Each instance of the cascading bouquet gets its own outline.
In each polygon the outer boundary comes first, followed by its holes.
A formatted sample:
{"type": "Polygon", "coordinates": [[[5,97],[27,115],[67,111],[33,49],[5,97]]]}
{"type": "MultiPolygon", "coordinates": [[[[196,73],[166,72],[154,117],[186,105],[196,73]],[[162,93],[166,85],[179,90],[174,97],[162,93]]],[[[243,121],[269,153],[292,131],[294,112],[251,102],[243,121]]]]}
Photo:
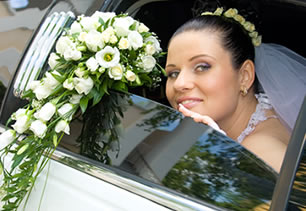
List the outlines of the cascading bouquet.
{"type": "Polygon", "coordinates": [[[24,198],[29,195],[34,185],[37,176],[41,173],[64,134],[70,134],[70,123],[74,114],[80,111],[84,113],[89,105],[94,105],[101,101],[103,95],[109,94],[108,90],[112,89],[126,92],[130,86],[148,86],[159,81],[160,75],[163,70],[157,63],[158,59],[163,55],[156,34],[149,32],[149,28],[126,14],[117,15],[110,12],[96,12],[88,18],[81,14],[56,42],[55,51],[50,54],[48,62],[51,69],[46,72],[41,79],[32,81],[28,90],[21,96],[29,101],[27,105],[13,113],[8,123],[13,127],[0,135],[0,147],[1,153],[0,170],[2,183],[0,191],[3,204],[3,210],[16,210],[24,198]],[[12,159],[8,159],[9,154],[12,159]]]}

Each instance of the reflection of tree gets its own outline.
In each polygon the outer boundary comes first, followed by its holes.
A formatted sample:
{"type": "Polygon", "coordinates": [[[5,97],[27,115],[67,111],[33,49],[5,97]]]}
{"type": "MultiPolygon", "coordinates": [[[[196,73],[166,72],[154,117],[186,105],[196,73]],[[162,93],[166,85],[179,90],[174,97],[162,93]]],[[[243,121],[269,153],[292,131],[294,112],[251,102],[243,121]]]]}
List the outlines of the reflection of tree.
{"type": "Polygon", "coordinates": [[[306,200],[306,148],[304,148],[304,151],[296,174],[294,184],[293,182],[293,187],[292,192],[290,196],[290,203],[294,204],[296,206],[300,207],[302,211],[303,210],[306,209],[305,198],[306,200]]]}
{"type": "Polygon", "coordinates": [[[131,103],[129,96],[130,95],[114,92],[109,95],[105,95],[100,103],[88,109],[83,116],[83,125],[82,132],[77,141],[81,144],[80,154],[84,155],[95,160],[97,160],[107,164],[111,163],[110,157],[108,155],[108,151],[110,150],[119,152],[119,137],[120,125],[121,121],[120,118],[123,118],[123,112],[127,109],[127,105],[131,103]]]}
{"type": "Polygon", "coordinates": [[[275,174],[270,169],[265,167],[261,161],[240,146],[215,132],[209,134],[207,139],[198,141],[179,161],[170,171],[163,181],[164,185],[178,191],[188,195],[219,206],[235,210],[248,210],[271,199],[275,182],[275,174]]]}
{"type": "Polygon", "coordinates": [[[150,126],[150,128],[145,129],[146,131],[151,132],[151,131],[160,127],[167,127],[172,123],[173,123],[179,119],[182,120],[183,117],[182,117],[181,113],[180,113],[163,105],[156,105],[154,108],[144,111],[143,114],[147,114],[152,112],[156,112],[152,117],[143,120],[143,123],[139,124],[136,125],[140,127],[146,126],[150,126]]]}

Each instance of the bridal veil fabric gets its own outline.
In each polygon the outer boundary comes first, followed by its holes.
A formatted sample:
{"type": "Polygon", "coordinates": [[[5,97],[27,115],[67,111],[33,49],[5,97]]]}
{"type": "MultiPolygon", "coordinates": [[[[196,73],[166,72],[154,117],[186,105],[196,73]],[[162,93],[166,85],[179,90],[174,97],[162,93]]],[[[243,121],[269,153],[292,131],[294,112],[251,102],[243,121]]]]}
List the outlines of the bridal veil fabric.
{"type": "Polygon", "coordinates": [[[306,59],[289,49],[283,46],[275,44],[268,44],[262,43],[261,45],[255,48],[255,62],[256,74],[260,84],[267,95],[268,96],[273,107],[286,126],[292,131],[304,98],[306,95],[306,59]]]}

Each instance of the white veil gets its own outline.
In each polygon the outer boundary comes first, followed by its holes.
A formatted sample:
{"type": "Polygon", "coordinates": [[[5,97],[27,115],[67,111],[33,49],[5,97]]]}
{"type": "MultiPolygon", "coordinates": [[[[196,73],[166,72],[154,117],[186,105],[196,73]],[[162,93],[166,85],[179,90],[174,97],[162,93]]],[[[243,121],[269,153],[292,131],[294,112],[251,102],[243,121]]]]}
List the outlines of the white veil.
{"type": "Polygon", "coordinates": [[[291,131],[292,131],[304,98],[306,95],[306,59],[286,47],[275,44],[266,44],[262,43],[261,45],[255,48],[255,60],[256,74],[260,84],[267,95],[268,96],[273,107],[281,119],[291,131]]]}

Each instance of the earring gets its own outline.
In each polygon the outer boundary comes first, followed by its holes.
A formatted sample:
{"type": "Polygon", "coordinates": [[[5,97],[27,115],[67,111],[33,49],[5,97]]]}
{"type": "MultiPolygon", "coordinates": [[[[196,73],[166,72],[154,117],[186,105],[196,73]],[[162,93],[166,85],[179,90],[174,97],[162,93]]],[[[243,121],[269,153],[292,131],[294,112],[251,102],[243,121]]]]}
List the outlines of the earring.
{"type": "Polygon", "coordinates": [[[240,88],[242,89],[240,91],[242,95],[242,96],[246,96],[248,93],[248,91],[246,87],[244,86],[240,88]]]}

